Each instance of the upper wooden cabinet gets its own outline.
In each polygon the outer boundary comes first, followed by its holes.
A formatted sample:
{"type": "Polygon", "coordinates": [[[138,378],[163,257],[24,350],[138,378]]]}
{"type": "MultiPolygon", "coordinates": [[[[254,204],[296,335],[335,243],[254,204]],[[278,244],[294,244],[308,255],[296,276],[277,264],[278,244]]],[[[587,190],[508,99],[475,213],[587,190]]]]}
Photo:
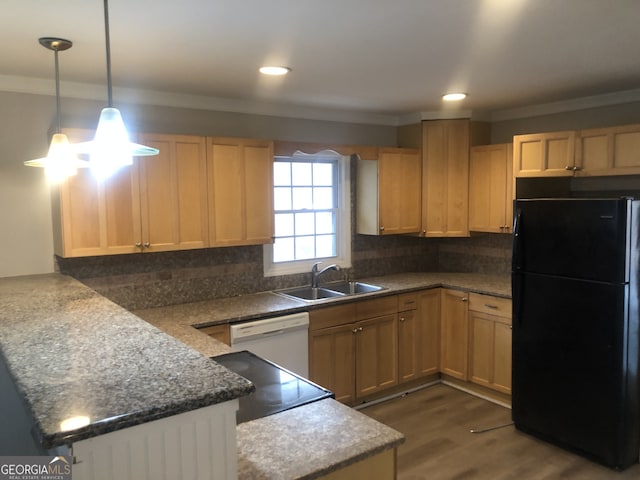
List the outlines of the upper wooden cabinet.
{"type": "Polygon", "coordinates": [[[513,147],[514,173],[516,177],[573,176],[576,131],[561,131],[556,132],[514,136],[513,147]]]}
{"type": "Polygon", "coordinates": [[[576,176],[640,175],[640,124],[629,125],[578,131],[576,145],[576,176]]]}
{"type": "Polygon", "coordinates": [[[380,235],[418,233],[421,227],[420,203],[421,193],[421,162],[419,150],[402,148],[379,148],[378,160],[368,160],[362,159],[358,160],[357,183],[357,233],[373,235],[380,235]]]}
{"type": "Polygon", "coordinates": [[[428,237],[464,237],[469,235],[468,224],[468,181],[469,167],[470,121],[466,119],[454,120],[422,121],[422,234],[428,237]]]}
{"type": "Polygon", "coordinates": [[[506,233],[511,233],[512,228],[513,194],[513,163],[512,156],[513,148],[512,144],[498,144],[499,145],[472,146],[470,156],[469,193],[469,230],[477,232],[506,233]]]}
{"type": "Polygon", "coordinates": [[[211,137],[207,140],[209,144],[208,167],[209,195],[209,233],[211,246],[245,245],[271,243],[274,235],[273,216],[273,141],[233,138],[211,137]]]}
{"type": "Polygon", "coordinates": [[[151,157],[140,157],[137,161],[139,168],[141,227],[143,251],[163,251],[202,248],[208,246],[208,217],[206,171],[206,143],[204,137],[176,135],[144,134],[139,136],[141,143],[159,149],[159,155],[151,157]]]}
{"type": "MultiPolygon", "coordinates": [[[[96,180],[88,169],[83,170],[60,185],[54,197],[54,253],[64,257],[72,257],[198,248],[206,246],[208,242],[206,225],[207,215],[206,186],[206,152],[204,139],[200,137],[165,135],[141,135],[137,140],[160,149],[159,156],[135,158],[133,165],[121,169],[108,179],[103,181],[96,180]]],[[[85,130],[66,130],[72,142],[84,141],[92,137],[92,132],[85,130]]]]}

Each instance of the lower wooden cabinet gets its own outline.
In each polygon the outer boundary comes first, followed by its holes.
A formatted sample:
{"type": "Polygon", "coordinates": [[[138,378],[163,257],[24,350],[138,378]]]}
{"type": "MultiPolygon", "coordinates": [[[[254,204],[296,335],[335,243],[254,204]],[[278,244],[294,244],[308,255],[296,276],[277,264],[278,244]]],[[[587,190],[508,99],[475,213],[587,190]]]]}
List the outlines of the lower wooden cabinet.
{"type": "Polygon", "coordinates": [[[399,295],[398,334],[398,379],[400,383],[414,380],[429,375],[438,373],[439,369],[440,335],[440,289],[436,288],[417,292],[399,295]]]}
{"type": "Polygon", "coordinates": [[[219,325],[216,325],[205,327],[199,329],[200,331],[221,342],[227,345],[230,345],[230,326],[227,324],[223,324],[219,325]]]}
{"type": "Polygon", "coordinates": [[[468,380],[468,296],[466,292],[448,289],[441,289],[441,343],[440,372],[462,380],[468,380]]]}
{"type": "Polygon", "coordinates": [[[470,381],[507,394],[511,394],[511,301],[506,299],[470,293],[469,312],[470,334],[470,381]]]}
{"type": "Polygon", "coordinates": [[[310,361],[309,375],[311,380],[333,391],[337,400],[349,404],[362,397],[367,396],[398,384],[397,297],[391,296],[376,299],[310,311],[309,355],[310,361]]]}
{"type": "Polygon", "coordinates": [[[311,380],[333,391],[337,400],[350,405],[391,387],[441,373],[449,378],[470,382],[506,394],[511,393],[511,300],[446,288],[433,288],[403,294],[310,310],[309,354],[309,375],[311,380]]]}

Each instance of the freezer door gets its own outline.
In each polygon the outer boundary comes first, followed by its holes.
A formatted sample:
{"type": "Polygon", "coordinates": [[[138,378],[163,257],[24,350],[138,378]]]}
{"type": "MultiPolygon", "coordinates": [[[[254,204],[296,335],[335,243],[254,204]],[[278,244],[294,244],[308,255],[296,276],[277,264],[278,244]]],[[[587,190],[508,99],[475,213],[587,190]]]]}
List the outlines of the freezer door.
{"type": "Polygon", "coordinates": [[[637,234],[633,235],[632,228],[636,228],[634,222],[630,222],[633,202],[625,199],[537,199],[516,201],[514,213],[515,218],[513,254],[513,271],[528,272],[618,283],[629,282],[630,250],[638,245],[631,245],[630,238],[636,238],[637,234]]]}
{"type": "Polygon", "coordinates": [[[638,315],[628,315],[630,286],[573,280],[532,274],[517,274],[513,275],[514,312],[513,323],[513,346],[512,415],[517,428],[580,453],[612,467],[625,467],[638,460],[638,382],[637,377],[638,355],[638,315]]]}

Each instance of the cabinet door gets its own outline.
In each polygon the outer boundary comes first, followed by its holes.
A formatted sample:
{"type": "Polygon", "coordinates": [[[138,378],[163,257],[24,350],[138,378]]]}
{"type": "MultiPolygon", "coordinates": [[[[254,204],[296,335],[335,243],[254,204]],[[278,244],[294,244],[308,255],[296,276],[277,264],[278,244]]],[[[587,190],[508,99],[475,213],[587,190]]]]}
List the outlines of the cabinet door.
{"type": "Polygon", "coordinates": [[[398,374],[399,382],[407,382],[428,375],[439,372],[440,338],[440,289],[435,288],[413,294],[416,299],[416,308],[412,310],[400,311],[398,315],[398,374]]]}
{"type": "Polygon", "coordinates": [[[579,131],[576,143],[576,166],[580,169],[576,171],[577,176],[630,175],[640,174],[640,124],[629,125],[579,131]]]}
{"type": "Polygon", "coordinates": [[[209,139],[208,174],[209,178],[210,240],[212,246],[241,245],[268,243],[273,241],[273,144],[269,141],[217,137],[209,139]]]}
{"type": "MultiPolygon", "coordinates": [[[[141,238],[140,212],[137,164],[123,168],[106,180],[99,183],[88,169],[81,169],[76,176],[70,177],[60,185],[53,197],[54,227],[54,241],[55,253],[64,257],[77,257],[109,254],[132,253],[140,251],[136,244],[140,244],[141,238]]],[[[67,128],[65,132],[73,143],[90,140],[93,136],[93,131],[67,128]]]]}
{"type": "Polygon", "coordinates": [[[420,213],[421,205],[421,161],[418,150],[394,148],[382,148],[379,153],[378,167],[379,171],[379,223],[382,234],[396,234],[419,233],[421,225],[421,217],[420,213]]]}
{"type": "Polygon", "coordinates": [[[357,330],[355,337],[356,341],[356,397],[363,397],[397,384],[397,360],[398,356],[397,345],[397,314],[391,314],[359,322],[354,325],[357,330]]]}
{"type": "Polygon", "coordinates": [[[468,376],[468,298],[465,292],[446,289],[441,289],[441,372],[456,378],[467,380],[468,376]]]}
{"type": "Polygon", "coordinates": [[[423,122],[422,207],[422,228],[425,236],[448,237],[468,236],[468,185],[469,163],[469,141],[470,136],[469,121],[465,120],[444,120],[423,122]]]}
{"type": "Polygon", "coordinates": [[[470,372],[469,379],[473,382],[485,386],[490,387],[493,382],[493,364],[495,348],[494,339],[494,328],[495,320],[488,316],[481,313],[469,311],[471,336],[470,349],[470,372]]]}
{"type": "Polygon", "coordinates": [[[497,233],[510,233],[512,193],[511,186],[513,182],[511,163],[512,144],[500,144],[474,147],[471,149],[470,160],[469,203],[469,231],[497,233]]]}
{"type": "Polygon", "coordinates": [[[575,131],[562,131],[558,132],[514,136],[514,149],[513,153],[514,163],[514,173],[516,177],[572,176],[574,172],[575,131]]]}
{"type": "Polygon", "coordinates": [[[140,165],[141,221],[142,227],[142,242],[144,251],[161,251],[203,248],[208,247],[208,217],[206,167],[206,142],[204,137],[172,135],[145,134],[140,137],[142,143],[159,149],[159,155],[151,157],[141,157],[137,160],[140,165]]]}
{"type": "Polygon", "coordinates": [[[310,380],[332,391],[338,401],[348,404],[353,404],[355,397],[355,344],[356,332],[354,323],[316,330],[310,330],[309,335],[309,355],[310,365],[309,372],[310,380]]]}
{"type": "Polygon", "coordinates": [[[512,362],[512,332],[510,324],[499,321],[494,324],[494,354],[493,358],[494,364],[494,372],[493,387],[498,390],[504,393],[511,394],[512,362]]]}

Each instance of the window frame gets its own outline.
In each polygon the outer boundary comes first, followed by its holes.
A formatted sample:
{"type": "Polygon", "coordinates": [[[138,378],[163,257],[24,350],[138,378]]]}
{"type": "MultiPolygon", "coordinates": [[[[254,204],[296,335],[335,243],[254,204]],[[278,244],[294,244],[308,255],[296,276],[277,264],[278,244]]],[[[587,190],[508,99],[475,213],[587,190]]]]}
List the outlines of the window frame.
{"type": "MultiPolygon", "coordinates": [[[[312,154],[308,154],[296,151],[290,158],[302,155],[309,156],[310,160],[314,156],[335,156],[337,160],[337,201],[336,224],[336,256],[273,263],[273,244],[264,244],[263,249],[263,270],[266,277],[296,274],[309,272],[316,262],[337,263],[343,268],[351,268],[351,188],[350,171],[351,157],[343,155],[331,150],[326,150],[312,154]]],[[[275,219],[275,209],[272,213],[275,219]]]]}

